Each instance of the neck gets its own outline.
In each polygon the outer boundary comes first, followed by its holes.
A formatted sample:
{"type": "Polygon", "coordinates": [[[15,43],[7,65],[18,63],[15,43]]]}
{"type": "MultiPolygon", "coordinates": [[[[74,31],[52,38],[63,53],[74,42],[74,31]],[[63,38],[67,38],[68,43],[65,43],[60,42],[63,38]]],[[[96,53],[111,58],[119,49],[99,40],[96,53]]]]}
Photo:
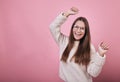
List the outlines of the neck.
{"type": "Polygon", "coordinates": [[[79,45],[80,41],[76,40],[75,42],[74,40],[74,45],[77,46],[79,45]]]}

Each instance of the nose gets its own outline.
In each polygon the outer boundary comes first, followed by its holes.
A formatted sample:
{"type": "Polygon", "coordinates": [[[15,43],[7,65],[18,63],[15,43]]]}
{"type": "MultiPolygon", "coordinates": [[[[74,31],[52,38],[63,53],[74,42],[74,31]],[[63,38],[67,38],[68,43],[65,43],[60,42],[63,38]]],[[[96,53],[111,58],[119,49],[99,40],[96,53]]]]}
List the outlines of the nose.
{"type": "Polygon", "coordinates": [[[78,27],[77,32],[81,32],[81,28],[79,28],[78,27]]]}

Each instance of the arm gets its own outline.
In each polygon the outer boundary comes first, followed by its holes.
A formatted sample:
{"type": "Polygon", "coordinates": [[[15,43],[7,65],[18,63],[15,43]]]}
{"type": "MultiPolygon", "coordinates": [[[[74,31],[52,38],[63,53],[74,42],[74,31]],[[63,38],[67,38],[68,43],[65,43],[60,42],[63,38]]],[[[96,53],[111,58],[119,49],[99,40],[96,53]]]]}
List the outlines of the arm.
{"type": "Polygon", "coordinates": [[[50,30],[54,38],[58,45],[61,44],[62,41],[63,43],[66,38],[66,36],[65,35],[61,33],[60,28],[63,23],[67,20],[68,16],[72,15],[77,14],[77,12],[72,10],[72,7],[71,9],[67,11],[62,13],[58,16],[56,18],[50,25],[50,30]]]}
{"type": "Polygon", "coordinates": [[[61,33],[60,28],[63,23],[67,20],[67,17],[62,15],[62,13],[58,15],[55,19],[50,25],[50,30],[52,34],[53,37],[59,46],[60,42],[64,40],[66,36],[61,33]]]}
{"type": "Polygon", "coordinates": [[[91,49],[91,60],[87,68],[87,71],[91,76],[96,77],[99,75],[105,62],[106,57],[105,53],[106,53],[109,47],[107,46],[109,45],[104,45],[106,44],[102,42],[99,46],[98,48],[98,52],[96,52],[94,47],[92,44],[91,49]],[[103,48],[104,46],[104,50],[103,48]]]}

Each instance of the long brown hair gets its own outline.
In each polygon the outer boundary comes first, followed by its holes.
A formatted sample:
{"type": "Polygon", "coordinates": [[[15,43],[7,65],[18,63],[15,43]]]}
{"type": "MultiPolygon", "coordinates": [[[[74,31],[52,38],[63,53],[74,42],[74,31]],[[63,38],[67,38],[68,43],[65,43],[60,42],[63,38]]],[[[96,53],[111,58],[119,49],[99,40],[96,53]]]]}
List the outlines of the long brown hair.
{"type": "Polygon", "coordinates": [[[74,44],[75,39],[73,35],[73,28],[76,22],[79,21],[83,21],[85,25],[85,33],[83,37],[82,39],[81,37],[78,48],[76,52],[73,56],[72,59],[75,58],[75,63],[79,64],[80,65],[81,64],[87,66],[89,64],[90,60],[90,43],[91,39],[89,27],[89,24],[86,18],[84,17],[78,17],[73,23],[71,29],[70,35],[69,38],[69,42],[66,48],[63,53],[61,60],[65,62],[66,62],[70,52],[74,44]]]}

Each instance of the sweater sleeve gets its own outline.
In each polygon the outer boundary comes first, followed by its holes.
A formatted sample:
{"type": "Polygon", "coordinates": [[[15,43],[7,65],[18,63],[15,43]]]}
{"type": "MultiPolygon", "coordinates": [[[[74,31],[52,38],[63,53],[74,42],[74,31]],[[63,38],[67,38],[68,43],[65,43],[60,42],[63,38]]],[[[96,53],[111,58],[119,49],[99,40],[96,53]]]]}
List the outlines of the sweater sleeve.
{"type": "Polygon", "coordinates": [[[106,56],[105,54],[104,57],[100,56],[101,55],[97,52],[95,50],[94,46],[92,44],[91,49],[91,60],[87,68],[87,71],[91,76],[96,77],[99,75],[105,62],[106,56]]]}
{"type": "Polygon", "coordinates": [[[62,32],[61,34],[60,28],[63,23],[67,20],[67,17],[62,15],[62,13],[60,13],[50,25],[50,30],[52,34],[53,37],[58,45],[59,45],[66,40],[67,36],[65,36],[62,32]]]}

